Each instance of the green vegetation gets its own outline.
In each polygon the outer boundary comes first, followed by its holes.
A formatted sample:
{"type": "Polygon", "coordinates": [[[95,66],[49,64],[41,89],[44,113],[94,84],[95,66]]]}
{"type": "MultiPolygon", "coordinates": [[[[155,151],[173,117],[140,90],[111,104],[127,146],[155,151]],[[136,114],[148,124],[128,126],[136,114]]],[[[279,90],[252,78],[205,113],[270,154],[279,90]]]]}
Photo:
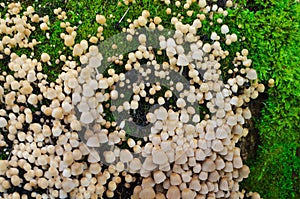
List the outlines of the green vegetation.
{"type": "MultiPolygon", "coordinates": [[[[239,39],[245,37],[244,41],[235,43],[229,47],[222,46],[230,52],[230,56],[223,62],[223,72],[231,67],[230,59],[234,56],[234,52],[241,51],[244,47],[249,50],[249,57],[258,73],[260,81],[267,85],[268,79],[273,78],[275,82],[275,87],[267,89],[268,98],[264,103],[264,107],[261,113],[261,118],[254,118],[260,137],[260,146],[255,159],[248,160],[246,164],[250,166],[251,172],[249,178],[243,182],[243,188],[261,193],[262,197],[271,199],[280,198],[300,198],[300,159],[299,155],[300,139],[300,58],[300,34],[299,30],[300,18],[299,14],[300,4],[295,0],[238,0],[237,8],[229,10],[229,15],[223,20],[230,28],[230,32],[237,34],[239,39]]],[[[49,15],[50,21],[50,39],[47,39],[45,33],[38,28],[30,38],[43,42],[35,48],[35,56],[39,57],[42,52],[47,52],[51,57],[52,67],[44,65],[43,70],[49,77],[51,81],[55,80],[61,69],[61,64],[55,64],[55,60],[60,57],[59,51],[71,55],[71,50],[63,46],[63,41],[59,36],[64,30],[60,28],[60,22],[53,13],[54,8],[60,7],[67,12],[68,20],[72,26],[78,26],[76,42],[86,38],[90,35],[96,35],[98,25],[95,20],[96,14],[104,14],[107,19],[107,24],[104,28],[103,36],[107,38],[120,32],[114,25],[120,19],[128,7],[127,5],[115,6],[118,2],[114,0],[104,1],[100,0],[94,1],[90,0],[70,1],[63,3],[59,0],[55,1],[42,0],[40,1],[24,1],[23,6],[33,5],[39,15],[49,15]]],[[[127,27],[129,23],[125,20],[137,18],[144,9],[150,10],[151,17],[160,16],[163,20],[163,24],[166,28],[171,27],[170,22],[172,15],[167,15],[165,11],[167,7],[158,0],[136,0],[137,4],[131,4],[127,15],[121,24],[121,27],[127,27]]],[[[220,28],[203,24],[203,30],[200,34],[209,34],[212,30],[220,33],[220,28]]],[[[186,16],[185,11],[182,6],[178,8],[171,5],[172,12],[179,12],[186,16]]],[[[2,71],[7,69],[7,61],[0,61],[0,67],[2,71]]],[[[31,54],[25,49],[15,49],[17,54],[31,54]]],[[[0,8],[0,14],[4,13],[6,9],[0,8]]],[[[190,18],[186,17],[183,21],[190,22],[190,18]]],[[[191,18],[196,18],[195,12],[191,18]]]]}

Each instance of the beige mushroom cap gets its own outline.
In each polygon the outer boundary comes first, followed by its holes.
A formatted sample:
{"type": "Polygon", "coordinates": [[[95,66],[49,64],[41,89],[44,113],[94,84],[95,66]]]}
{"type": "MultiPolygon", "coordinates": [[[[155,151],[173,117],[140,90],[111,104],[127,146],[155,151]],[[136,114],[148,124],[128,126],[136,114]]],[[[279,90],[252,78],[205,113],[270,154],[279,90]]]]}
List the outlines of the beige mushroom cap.
{"type": "Polygon", "coordinates": [[[180,185],[182,182],[181,176],[180,175],[176,173],[172,173],[170,176],[170,184],[173,185],[180,185]]]}
{"type": "Polygon", "coordinates": [[[64,44],[69,47],[74,45],[75,41],[73,36],[69,35],[66,35],[64,38],[64,44]]]}
{"type": "Polygon", "coordinates": [[[38,186],[42,188],[42,189],[46,189],[48,187],[49,183],[49,181],[47,179],[43,178],[39,178],[38,181],[38,186]]]}
{"type": "Polygon", "coordinates": [[[162,171],[158,170],[159,171],[156,171],[153,173],[153,177],[156,184],[159,184],[166,180],[166,176],[162,171]]]}
{"type": "Polygon", "coordinates": [[[261,198],[259,193],[255,192],[251,194],[253,195],[252,196],[251,199],[260,199],[261,198]]]}
{"type": "Polygon", "coordinates": [[[67,193],[72,191],[75,187],[75,183],[70,179],[69,178],[65,178],[62,183],[62,187],[63,191],[67,192],[67,193]]]}
{"type": "Polygon", "coordinates": [[[152,157],[153,163],[160,165],[164,164],[168,162],[168,158],[166,154],[163,150],[159,149],[153,149],[152,152],[152,157]]]}
{"type": "Polygon", "coordinates": [[[21,181],[22,180],[18,177],[20,176],[14,175],[11,177],[11,182],[13,186],[17,186],[20,185],[21,181]]]}
{"type": "Polygon", "coordinates": [[[81,174],[82,174],[83,170],[83,164],[81,163],[77,163],[77,162],[73,164],[72,163],[71,169],[71,173],[73,176],[77,176],[81,174]]]}
{"type": "Polygon", "coordinates": [[[103,154],[106,162],[109,163],[111,163],[115,161],[115,155],[113,151],[105,151],[103,154]]]}
{"type": "Polygon", "coordinates": [[[91,163],[96,163],[100,161],[100,157],[98,152],[97,151],[93,149],[93,150],[90,151],[88,158],[88,162],[91,163]]]}
{"type": "Polygon", "coordinates": [[[166,197],[169,199],[179,199],[181,198],[181,194],[179,188],[176,186],[170,186],[167,192],[166,197]]]}
{"type": "Polygon", "coordinates": [[[142,189],[140,193],[139,194],[139,198],[144,199],[154,199],[155,197],[155,192],[153,188],[151,187],[145,187],[147,188],[142,189]]]}
{"type": "Polygon", "coordinates": [[[192,189],[186,188],[182,190],[182,199],[194,199],[196,196],[197,195],[196,192],[191,190],[192,189]]]}
{"type": "Polygon", "coordinates": [[[123,163],[130,162],[133,158],[133,156],[131,152],[127,149],[122,149],[120,153],[120,161],[125,162],[123,163]]]}
{"type": "Polygon", "coordinates": [[[50,61],[50,57],[49,54],[45,53],[42,53],[41,56],[41,60],[42,62],[46,62],[50,61]]]}
{"type": "Polygon", "coordinates": [[[8,123],[7,124],[7,120],[3,117],[0,117],[0,128],[6,127],[8,123]]]}
{"type": "Polygon", "coordinates": [[[257,79],[257,75],[256,70],[252,69],[250,69],[247,73],[246,77],[251,80],[253,80],[257,79]]]}
{"type": "Polygon", "coordinates": [[[102,25],[106,23],[106,19],[105,16],[101,15],[96,15],[96,19],[97,23],[101,24],[102,25]]]}
{"type": "Polygon", "coordinates": [[[211,172],[215,170],[216,168],[216,166],[213,160],[209,159],[207,159],[203,162],[202,166],[202,170],[207,172],[211,172]]]}

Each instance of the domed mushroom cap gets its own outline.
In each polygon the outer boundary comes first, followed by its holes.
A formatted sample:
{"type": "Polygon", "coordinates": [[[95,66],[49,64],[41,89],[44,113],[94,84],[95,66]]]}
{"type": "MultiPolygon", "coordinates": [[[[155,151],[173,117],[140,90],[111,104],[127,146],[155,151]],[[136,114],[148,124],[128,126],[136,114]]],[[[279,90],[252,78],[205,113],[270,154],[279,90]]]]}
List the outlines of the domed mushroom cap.
{"type": "Polygon", "coordinates": [[[130,162],[133,158],[133,156],[131,152],[127,149],[122,149],[120,153],[120,161],[126,163],[126,162],[130,162]]]}
{"type": "Polygon", "coordinates": [[[246,78],[251,79],[249,80],[253,80],[257,79],[257,75],[256,70],[252,69],[250,69],[247,73],[246,78]]]}
{"type": "Polygon", "coordinates": [[[143,189],[142,189],[140,193],[139,194],[139,198],[144,199],[154,199],[155,197],[155,192],[152,187],[147,187],[143,189]]]}
{"type": "Polygon", "coordinates": [[[202,48],[205,53],[209,53],[211,50],[211,45],[209,43],[205,43],[203,46],[203,48],[202,48]]]}
{"type": "Polygon", "coordinates": [[[8,169],[9,164],[7,160],[0,160],[0,175],[4,175],[4,174],[8,169]]]}
{"type": "Polygon", "coordinates": [[[243,165],[242,160],[240,156],[234,156],[233,159],[233,167],[239,169],[240,167],[241,169],[243,165]]]}
{"type": "Polygon", "coordinates": [[[49,54],[45,53],[42,53],[41,58],[42,63],[43,62],[47,62],[50,61],[50,58],[49,54]]]}
{"type": "Polygon", "coordinates": [[[113,151],[105,151],[103,154],[106,162],[109,163],[111,163],[115,161],[115,155],[113,151]]]}
{"type": "Polygon", "coordinates": [[[230,31],[229,30],[228,26],[224,24],[224,25],[221,26],[221,32],[222,34],[226,34],[230,31]]]}
{"type": "Polygon", "coordinates": [[[182,199],[194,199],[196,196],[197,195],[196,192],[191,190],[192,189],[186,188],[182,190],[182,199]]]}
{"type": "Polygon", "coordinates": [[[8,123],[7,124],[7,120],[3,117],[0,117],[0,128],[6,127],[8,123]]]}
{"type": "Polygon", "coordinates": [[[76,44],[73,49],[73,56],[81,56],[82,55],[84,50],[81,44],[76,44]]]}
{"type": "Polygon", "coordinates": [[[206,172],[213,172],[216,168],[216,166],[213,160],[209,159],[206,159],[202,164],[202,170],[206,172]]]}
{"type": "Polygon", "coordinates": [[[106,19],[105,16],[101,15],[96,15],[96,19],[97,23],[101,24],[102,25],[106,23],[106,19]]]}
{"type": "Polygon", "coordinates": [[[179,188],[176,186],[170,186],[167,192],[166,197],[169,199],[179,199],[181,198],[181,194],[179,188]]]}
{"type": "Polygon", "coordinates": [[[46,189],[47,188],[49,184],[48,180],[47,180],[44,178],[39,178],[38,181],[38,186],[43,189],[46,189]]]}
{"type": "Polygon", "coordinates": [[[73,36],[69,35],[66,35],[64,38],[64,44],[69,47],[74,45],[75,41],[73,36]]]}
{"type": "Polygon", "coordinates": [[[164,164],[168,162],[168,158],[164,151],[160,149],[153,149],[152,152],[152,157],[153,163],[160,165],[164,164]]]}
{"type": "Polygon", "coordinates": [[[141,161],[139,161],[141,160],[137,158],[133,158],[129,165],[130,169],[134,171],[137,171],[141,169],[142,165],[141,161]]]}
{"type": "Polygon", "coordinates": [[[87,146],[92,147],[100,147],[100,143],[99,138],[97,135],[92,135],[94,136],[89,137],[86,143],[87,146]]]}
{"type": "Polygon", "coordinates": [[[89,124],[93,122],[94,120],[94,118],[92,114],[90,113],[92,112],[84,112],[81,114],[80,121],[84,124],[89,124]]]}
{"type": "Polygon", "coordinates": [[[91,163],[96,163],[100,161],[100,157],[97,151],[93,149],[94,150],[90,151],[90,153],[88,157],[88,162],[91,163]]]}
{"type": "Polygon", "coordinates": [[[22,180],[18,177],[20,176],[14,175],[11,177],[11,183],[13,186],[17,186],[20,185],[21,181],[22,180]]]}
{"type": "Polygon", "coordinates": [[[157,165],[153,163],[152,156],[148,156],[144,161],[142,167],[144,169],[148,171],[151,171],[155,169],[156,167],[157,169],[157,165]]]}
{"type": "Polygon", "coordinates": [[[76,184],[70,179],[69,178],[65,178],[62,183],[62,187],[63,191],[67,192],[67,193],[72,191],[75,187],[76,184]]]}
{"type": "Polygon", "coordinates": [[[83,173],[83,164],[81,163],[74,163],[73,165],[72,163],[71,169],[71,173],[73,176],[77,176],[83,173]]]}
{"type": "Polygon", "coordinates": [[[168,114],[167,110],[163,107],[159,107],[161,108],[155,110],[154,113],[156,117],[156,119],[161,120],[163,121],[167,119],[168,115],[168,114]]]}
{"type": "Polygon", "coordinates": [[[187,66],[189,63],[188,58],[183,54],[181,54],[178,56],[177,65],[182,66],[187,66]]]}
{"type": "Polygon", "coordinates": [[[247,178],[250,172],[250,170],[248,166],[244,165],[243,164],[242,168],[239,169],[239,176],[241,176],[243,178],[247,178]]]}
{"type": "Polygon", "coordinates": [[[101,172],[101,167],[99,163],[92,163],[91,165],[90,163],[89,170],[91,173],[96,175],[99,174],[100,170],[101,172]]]}
{"type": "Polygon", "coordinates": [[[189,188],[195,191],[200,191],[201,188],[200,181],[196,176],[195,178],[193,178],[189,184],[189,188]]]}
{"type": "Polygon", "coordinates": [[[252,192],[252,196],[251,199],[260,199],[261,198],[259,194],[260,193],[255,192],[253,194],[252,192]]]}
{"type": "Polygon", "coordinates": [[[153,175],[154,180],[156,184],[159,184],[166,180],[166,176],[165,175],[162,171],[158,170],[159,171],[155,171],[153,175]]]}
{"type": "Polygon", "coordinates": [[[170,176],[170,184],[173,185],[180,185],[182,182],[181,176],[180,175],[176,173],[172,173],[170,176]]]}
{"type": "Polygon", "coordinates": [[[218,139],[216,139],[212,141],[212,148],[215,152],[219,152],[223,150],[224,148],[222,141],[218,139]]]}

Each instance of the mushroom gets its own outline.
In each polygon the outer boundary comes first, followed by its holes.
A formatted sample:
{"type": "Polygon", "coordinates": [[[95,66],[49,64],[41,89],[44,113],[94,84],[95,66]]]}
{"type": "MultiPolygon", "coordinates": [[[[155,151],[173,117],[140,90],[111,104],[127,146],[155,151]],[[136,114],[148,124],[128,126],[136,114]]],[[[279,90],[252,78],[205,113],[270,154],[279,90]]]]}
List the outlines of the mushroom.
{"type": "Polygon", "coordinates": [[[181,198],[181,194],[179,188],[176,186],[170,186],[167,192],[166,197],[169,199],[179,199],[181,198]]]}
{"type": "Polygon", "coordinates": [[[70,179],[68,178],[64,178],[63,182],[62,183],[62,187],[63,191],[65,191],[67,193],[71,192],[75,187],[75,183],[70,179]]]}
{"type": "Polygon", "coordinates": [[[152,187],[148,187],[144,188],[140,191],[139,196],[139,198],[144,199],[154,199],[155,197],[155,192],[152,187]]]}
{"type": "Polygon", "coordinates": [[[128,149],[122,149],[120,153],[120,161],[121,161],[125,163],[129,162],[133,159],[133,155],[131,153],[128,149]]]}
{"type": "Polygon", "coordinates": [[[74,163],[71,165],[71,173],[73,176],[77,176],[83,173],[83,165],[80,163],[76,163],[78,162],[74,163]]]}
{"type": "Polygon", "coordinates": [[[70,35],[66,35],[64,38],[64,44],[69,47],[73,46],[75,42],[74,39],[74,37],[70,35]]]}
{"type": "Polygon", "coordinates": [[[186,188],[182,190],[182,199],[194,199],[196,196],[197,195],[196,192],[191,190],[192,189],[186,188]]]}
{"type": "Polygon", "coordinates": [[[8,123],[7,124],[7,120],[3,117],[0,117],[0,128],[6,127],[8,123]]]}
{"type": "Polygon", "coordinates": [[[49,185],[49,181],[47,179],[43,178],[39,178],[37,184],[38,182],[38,186],[43,189],[46,189],[49,185]]]}
{"type": "Polygon", "coordinates": [[[168,162],[168,158],[164,151],[163,151],[160,149],[153,149],[152,152],[152,157],[153,163],[160,165],[162,165],[168,162]]]}
{"type": "Polygon", "coordinates": [[[41,60],[42,62],[46,62],[50,61],[50,56],[46,53],[42,53],[41,56],[41,60]]]}
{"type": "Polygon", "coordinates": [[[166,178],[165,174],[161,171],[157,170],[159,171],[155,171],[153,174],[154,180],[156,184],[159,184],[166,180],[166,178]]]}
{"type": "Polygon", "coordinates": [[[106,23],[106,19],[105,16],[101,15],[96,15],[96,19],[97,23],[101,24],[102,25],[106,23]]]}
{"type": "Polygon", "coordinates": [[[222,34],[226,34],[230,31],[229,30],[228,26],[224,24],[224,25],[221,26],[221,32],[222,34]]]}

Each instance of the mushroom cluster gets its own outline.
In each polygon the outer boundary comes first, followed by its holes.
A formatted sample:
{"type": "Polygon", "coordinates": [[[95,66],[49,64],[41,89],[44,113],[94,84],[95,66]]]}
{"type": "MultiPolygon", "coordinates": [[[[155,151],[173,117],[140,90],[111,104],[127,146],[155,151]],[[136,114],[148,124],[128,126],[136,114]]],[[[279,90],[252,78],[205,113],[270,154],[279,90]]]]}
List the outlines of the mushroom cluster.
{"type": "MultiPolygon", "coordinates": [[[[30,5],[20,16],[20,3],[9,3],[6,19],[0,19],[0,35],[4,35],[0,44],[0,57],[9,56],[8,71],[2,71],[0,78],[0,99],[3,105],[0,110],[0,130],[8,135],[0,135],[0,147],[13,146],[7,160],[0,160],[0,198],[88,198],[115,197],[119,185],[133,190],[131,198],[198,198],[244,198],[244,191],[239,190],[239,182],[248,177],[250,170],[242,161],[240,150],[236,145],[240,138],[249,134],[244,124],[252,115],[246,104],[264,91],[264,85],[258,83],[257,72],[252,68],[247,49],[238,52],[232,61],[234,68],[228,70],[228,81],[222,81],[221,60],[226,58],[229,52],[221,48],[221,41],[228,45],[237,41],[237,34],[230,34],[230,29],[226,24],[222,24],[219,31],[220,35],[213,31],[210,36],[211,41],[202,41],[197,33],[206,17],[211,18],[215,12],[227,15],[227,11],[215,5],[207,6],[206,0],[200,0],[198,4],[202,13],[190,24],[183,23],[180,17],[172,17],[171,22],[175,31],[166,30],[162,24],[162,19],[157,16],[151,18],[149,11],[145,11],[124,30],[124,43],[137,47],[121,54],[119,48],[123,43],[109,43],[113,54],[107,56],[106,49],[95,45],[102,36],[103,27],[99,25],[97,37],[75,43],[76,31],[68,22],[62,22],[61,27],[66,29],[68,34],[61,34],[65,46],[72,49],[72,55],[61,55],[59,61],[63,62],[62,72],[55,82],[48,82],[46,74],[41,73],[44,64],[52,62],[48,52],[43,52],[38,59],[29,58],[25,55],[18,56],[11,49],[17,45],[22,48],[33,48],[37,41],[27,42],[31,32],[35,30],[35,26],[27,23],[27,17],[31,18],[31,23],[39,23],[41,30],[48,31],[50,23],[47,16],[40,18],[30,5]],[[141,130],[135,128],[132,115],[139,113],[144,103],[158,106],[146,111],[144,118],[146,126],[141,130]],[[115,64],[120,68],[106,68],[107,62],[115,64]],[[165,55],[162,63],[157,62],[157,56],[165,55]],[[205,107],[206,112],[199,111],[199,107],[205,107]],[[111,119],[109,113],[118,118],[111,119]],[[75,61],[74,57],[79,57],[79,62],[75,61]]],[[[189,9],[194,0],[187,0],[183,6],[178,0],[174,5],[185,8],[189,17],[195,12],[189,9]]],[[[96,21],[102,25],[106,23],[106,18],[102,15],[96,15],[96,21]]],[[[59,19],[65,19],[61,9],[54,9],[59,19]]],[[[260,198],[259,194],[250,192],[251,198],[260,198]]],[[[226,6],[231,7],[233,2],[227,1],[226,6]]],[[[169,7],[165,13],[172,13],[169,7]]],[[[172,2],[165,0],[167,6],[172,2]]]]}

